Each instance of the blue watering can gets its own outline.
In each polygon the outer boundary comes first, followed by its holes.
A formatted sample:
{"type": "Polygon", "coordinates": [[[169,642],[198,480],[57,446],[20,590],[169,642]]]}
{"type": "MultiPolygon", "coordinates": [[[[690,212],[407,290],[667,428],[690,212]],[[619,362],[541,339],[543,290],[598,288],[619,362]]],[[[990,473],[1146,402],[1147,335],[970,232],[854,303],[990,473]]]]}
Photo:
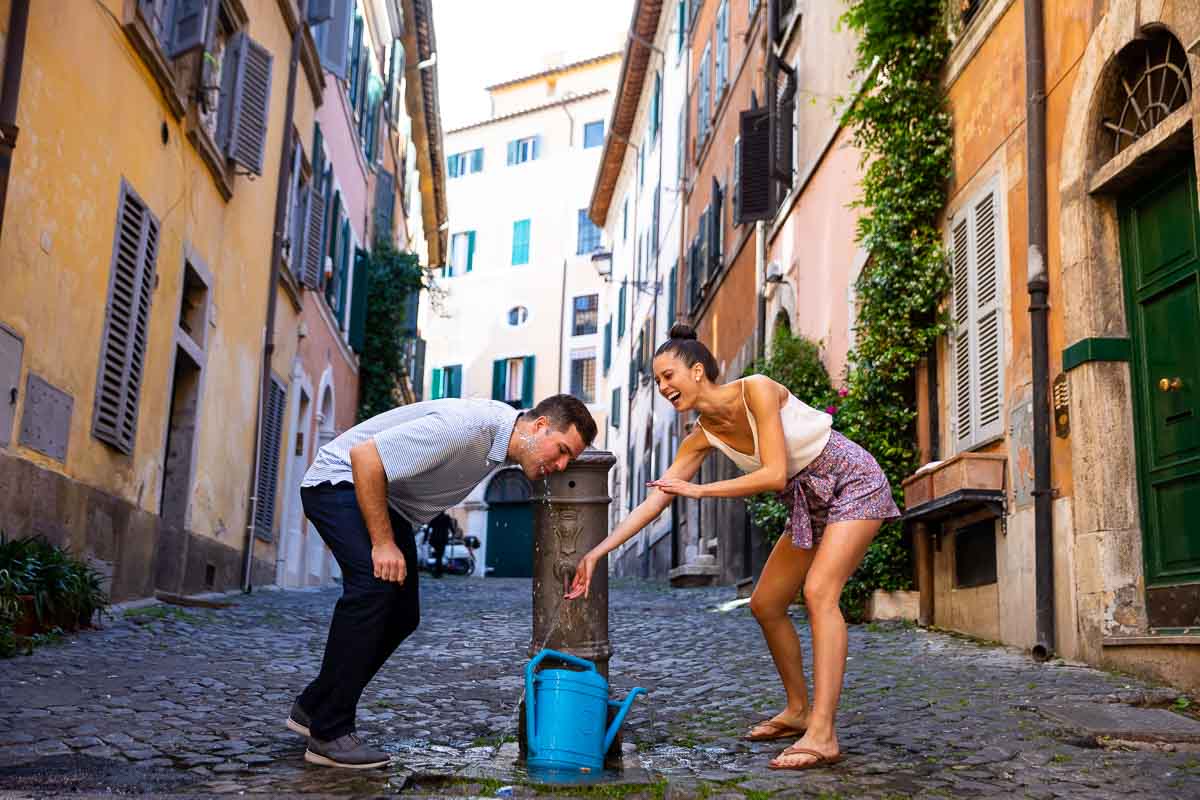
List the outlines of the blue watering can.
{"type": "Polygon", "coordinates": [[[605,755],[636,696],[646,690],[633,688],[622,704],[609,700],[608,684],[593,662],[567,654],[548,649],[540,652],[528,664],[525,671],[527,762],[530,767],[554,769],[602,769],[605,755]],[[548,669],[535,674],[536,667],[546,658],[552,658],[581,667],[586,671],[548,669]],[[618,708],[615,718],[606,730],[607,710],[610,706],[618,708]]]}

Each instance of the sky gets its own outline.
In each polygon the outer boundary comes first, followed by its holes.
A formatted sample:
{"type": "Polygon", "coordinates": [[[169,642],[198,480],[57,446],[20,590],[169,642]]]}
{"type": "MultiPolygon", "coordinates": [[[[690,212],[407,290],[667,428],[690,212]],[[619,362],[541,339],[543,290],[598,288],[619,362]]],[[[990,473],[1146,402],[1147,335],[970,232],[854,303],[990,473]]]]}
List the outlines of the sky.
{"type": "Polygon", "coordinates": [[[543,71],[556,55],[565,63],[623,49],[633,7],[632,0],[432,0],[436,41],[440,108],[444,131],[490,116],[490,107],[484,87],[523,75],[543,71]]]}

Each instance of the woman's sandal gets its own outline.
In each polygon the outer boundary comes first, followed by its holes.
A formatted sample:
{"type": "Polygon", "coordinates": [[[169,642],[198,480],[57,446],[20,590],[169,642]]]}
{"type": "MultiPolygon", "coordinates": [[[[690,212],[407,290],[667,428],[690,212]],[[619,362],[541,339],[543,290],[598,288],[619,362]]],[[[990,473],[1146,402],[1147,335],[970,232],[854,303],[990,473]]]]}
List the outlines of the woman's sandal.
{"type": "Polygon", "coordinates": [[[769,764],[771,770],[794,770],[798,771],[836,764],[843,759],[841,755],[827,756],[814,749],[799,747],[793,745],[782,752],[777,758],[789,755],[802,754],[813,756],[815,760],[792,765],[777,765],[773,763],[769,764]]]}
{"type": "Polygon", "coordinates": [[[762,741],[768,741],[802,736],[807,729],[803,727],[797,727],[772,719],[767,719],[753,725],[750,730],[743,738],[747,741],[755,742],[762,741]],[[751,731],[764,727],[770,728],[769,732],[755,735],[751,731]]]}

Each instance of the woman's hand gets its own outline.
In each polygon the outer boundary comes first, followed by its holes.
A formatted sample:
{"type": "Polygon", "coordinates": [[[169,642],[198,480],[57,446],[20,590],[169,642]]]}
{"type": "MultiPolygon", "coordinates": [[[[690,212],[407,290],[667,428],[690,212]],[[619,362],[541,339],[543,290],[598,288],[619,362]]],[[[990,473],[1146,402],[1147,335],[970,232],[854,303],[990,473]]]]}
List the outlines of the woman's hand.
{"type": "Polygon", "coordinates": [[[647,487],[658,489],[667,494],[697,499],[703,497],[703,487],[693,483],[676,478],[664,477],[647,483],[647,487]]]}
{"type": "Polygon", "coordinates": [[[594,552],[588,552],[581,560],[578,565],[569,590],[564,597],[569,600],[577,598],[581,596],[588,597],[592,577],[599,558],[594,552]]]}

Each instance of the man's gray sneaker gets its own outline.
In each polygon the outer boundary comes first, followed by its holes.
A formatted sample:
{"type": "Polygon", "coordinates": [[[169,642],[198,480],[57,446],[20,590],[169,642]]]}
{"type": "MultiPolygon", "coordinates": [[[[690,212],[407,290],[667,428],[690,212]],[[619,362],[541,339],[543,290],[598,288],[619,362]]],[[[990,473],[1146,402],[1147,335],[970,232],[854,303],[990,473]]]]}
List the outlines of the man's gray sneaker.
{"type": "Polygon", "coordinates": [[[311,736],[310,732],[311,720],[310,716],[303,710],[297,701],[294,702],[288,719],[286,723],[287,728],[307,738],[311,736]]]}
{"type": "Polygon", "coordinates": [[[364,769],[386,766],[391,758],[386,752],[372,748],[354,733],[351,733],[330,741],[321,741],[310,736],[304,758],[307,762],[324,766],[354,769],[364,769]]]}

